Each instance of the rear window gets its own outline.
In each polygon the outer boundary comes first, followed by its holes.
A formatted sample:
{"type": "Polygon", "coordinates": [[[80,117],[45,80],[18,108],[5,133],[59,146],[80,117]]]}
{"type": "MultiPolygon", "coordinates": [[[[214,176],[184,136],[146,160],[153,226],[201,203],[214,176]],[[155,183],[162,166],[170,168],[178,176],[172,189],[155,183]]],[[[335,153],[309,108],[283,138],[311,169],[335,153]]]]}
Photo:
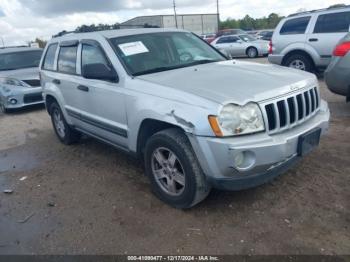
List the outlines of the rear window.
{"type": "Polygon", "coordinates": [[[321,15],[318,18],[315,26],[314,33],[330,33],[345,32],[349,32],[350,18],[350,12],[339,12],[341,13],[336,13],[321,15]]]}
{"type": "Polygon", "coordinates": [[[38,67],[41,59],[42,51],[40,50],[37,50],[33,51],[28,51],[16,52],[12,53],[0,54],[0,71],[14,70],[28,68],[38,67]]]}
{"type": "Polygon", "coordinates": [[[54,64],[55,56],[58,45],[59,44],[51,44],[48,48],[46,53],[44,62],[43,67],[43,69],[48,70],[54,70],[54,64]]]}
{"type": "Polygon", "coordinates": [[[58,60],[58,71],[61,72],[71,74],[76,74],[76,68],[77,50],[77,46],[73,46],[65,47],[66,46],[60,48],[60,50],[58,60]]]}
{"type": "Polygon", "coordinates": [[[282,27],[280,31],[281,36],[282,35],[299,34],[304,34],[308,25],[310,20],[310,16],[306,17],[304,17],[287,20],[282,27]]]}

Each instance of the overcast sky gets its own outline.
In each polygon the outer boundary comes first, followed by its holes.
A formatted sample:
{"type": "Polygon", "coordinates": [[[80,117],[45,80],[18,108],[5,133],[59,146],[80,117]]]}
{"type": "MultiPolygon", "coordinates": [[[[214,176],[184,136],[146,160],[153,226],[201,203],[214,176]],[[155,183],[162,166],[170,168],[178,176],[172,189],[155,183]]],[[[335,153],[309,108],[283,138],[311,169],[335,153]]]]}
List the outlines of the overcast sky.
{"type": "MultiPolygon", "coordinates": [[[[37,37],[48,39],[53,35],[63,30],[73,30],[78,26],[83,24],[102,23],[113,24],[117,22],[122,22],[135,16],[165,14],[172,14],[172,0],[0,0],[0,36],[5,41],[5,45],[15,45],[24,44],[28,41],[33,40],[37,37]]],[[[287,15],[301,9],[305,9],[309,10],[327,7],[333,4],[340,3],[350,4],[350,0],[265,0],[220,0],[220,7],[221,19],[225,19],[229,17],[236,18],[241,18],[247,14],[253,17],[258,17],[267,16],[270,12],[275,12],[281,15],[287,15]]],[[[178,13],[216,13],[216,0],[176,0],[177,8],[178,13]]]]}

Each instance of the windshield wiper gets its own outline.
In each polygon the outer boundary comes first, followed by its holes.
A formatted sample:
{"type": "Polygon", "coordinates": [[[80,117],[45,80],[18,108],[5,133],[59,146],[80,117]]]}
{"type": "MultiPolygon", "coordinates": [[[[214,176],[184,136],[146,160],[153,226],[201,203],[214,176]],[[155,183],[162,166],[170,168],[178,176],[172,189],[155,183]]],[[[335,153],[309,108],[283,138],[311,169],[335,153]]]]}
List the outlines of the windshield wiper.
{"type": "Polygon", "coordinates": [[[166,71],[171,70],[188,67],[197,65],[210,63],[222,61],[220,60],[204,59],[202,60],[194,61],[190,63],[173,66],[165,67],[159,67],[151,69],[138,72],[134,73],[133,76],[138,76],[142,75],[149,74],[166,71]]]}

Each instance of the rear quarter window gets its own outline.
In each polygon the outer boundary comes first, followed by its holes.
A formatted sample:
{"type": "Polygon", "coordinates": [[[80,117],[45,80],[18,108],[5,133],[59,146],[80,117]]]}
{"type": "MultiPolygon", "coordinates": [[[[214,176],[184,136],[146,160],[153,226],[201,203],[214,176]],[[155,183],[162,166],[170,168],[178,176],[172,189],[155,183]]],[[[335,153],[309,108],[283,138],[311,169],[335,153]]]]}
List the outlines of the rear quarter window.
{"type": "Polygon", "coordinates": [[[345,32],[349,32],[350,20],[350,12],[338,12],[340,13],[335,13],[320,15],[317,20],[314,30],[314,33],[332,33],[345,32]]]}
{"type": "Polygon", "coordinates": [[[63,73],[72,74],[76,74],[76,68],[77,50],[77,46],[61,46],[58,58],[58,71],[63,73]]]}
{"type": "Polygon", "coordinates": [[[303,17],[291,19],[287,20],[283,25],[280,31],[280,34],[283,35],[302,34],[304,34],[309,23],[311,17],[309,16],[305,17],[303,17]]]}
{"type": "Polygon", "coordinates": [[[46,53],[43,65],[43,69],[48,70],[54,70],[54,66],[55,56],[58,45],[59,44],[51,44],[48,48],[46,53]]]}

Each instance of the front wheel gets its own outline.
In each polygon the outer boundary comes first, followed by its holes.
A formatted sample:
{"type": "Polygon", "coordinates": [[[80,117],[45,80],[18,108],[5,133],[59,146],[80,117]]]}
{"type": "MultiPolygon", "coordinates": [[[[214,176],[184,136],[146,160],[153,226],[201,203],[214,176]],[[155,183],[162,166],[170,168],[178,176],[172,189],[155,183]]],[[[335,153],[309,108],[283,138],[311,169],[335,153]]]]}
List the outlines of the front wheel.
{"type": "Polygon", "coordinates": [[[79,141],[81,134],[68,125],[61,110],[59,106],[55,101],[50,107],[50,113],[53,126],[56,134],[60,141],[64,144],[69,145],[79,141]]]}
{"type": "Polygon", "coordinates": [[[150,180],[152,189],[156,196],[161,200],[174,207],[183,209],[192,207],[204,199],[210,193],[210,187],[198,162],[188,139],[181,130],[174,128],[161,131],[152,136],[146,144],[145,157],[145,171],[150,180]]]}

